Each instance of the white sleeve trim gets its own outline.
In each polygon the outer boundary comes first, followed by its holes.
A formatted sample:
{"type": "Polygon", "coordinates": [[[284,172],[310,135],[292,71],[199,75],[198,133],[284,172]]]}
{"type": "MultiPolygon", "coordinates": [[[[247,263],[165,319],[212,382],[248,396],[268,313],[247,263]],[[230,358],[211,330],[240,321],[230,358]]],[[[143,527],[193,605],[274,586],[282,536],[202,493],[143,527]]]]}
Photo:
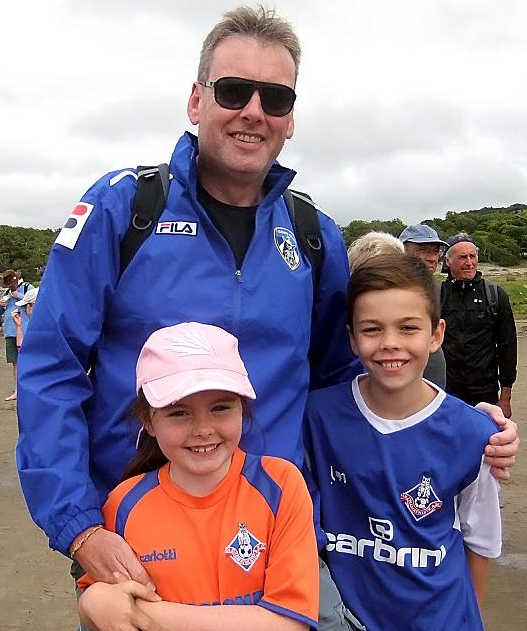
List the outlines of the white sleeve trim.
{"type": "Polygon", "coordinates": [[[460,525],[465,545],[477,554],[489,558],[495,558],[501,555],[502,536],[501,529],[501,518],[499,502],[499,484],[490,473],[490,466],[483,462],[483,456],[479,474],[472,484],[461,491],[457,498],[457,507],[460,525]]]}

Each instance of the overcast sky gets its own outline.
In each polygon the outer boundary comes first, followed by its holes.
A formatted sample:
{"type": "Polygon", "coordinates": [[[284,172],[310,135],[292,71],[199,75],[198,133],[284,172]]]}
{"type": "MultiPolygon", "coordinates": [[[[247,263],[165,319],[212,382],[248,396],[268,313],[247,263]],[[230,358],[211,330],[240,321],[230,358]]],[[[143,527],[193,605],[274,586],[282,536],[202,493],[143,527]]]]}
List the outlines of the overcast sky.
{"type": "MultiPolygon", "coordinates": [[[[343,226],[355,219],[400,219],[408,224],[443,215],[447,212],[527,202],[527,2],[523,0],[282,0],[269,4],[294,23],[303,48],[295,109],[296,130],[278,160],[298,171],[294,186],[307,192],[343,226]]],[[[225,0],[29,0],[2,3],[0,34],[0,224],[59,228],[82,193],[102,174],[115,169],[169,160],[175,142],[183,131],[193,129],[186,116],[186,104],[196,72],[202,39],[223,13],[240,2],[225,0]]]]}

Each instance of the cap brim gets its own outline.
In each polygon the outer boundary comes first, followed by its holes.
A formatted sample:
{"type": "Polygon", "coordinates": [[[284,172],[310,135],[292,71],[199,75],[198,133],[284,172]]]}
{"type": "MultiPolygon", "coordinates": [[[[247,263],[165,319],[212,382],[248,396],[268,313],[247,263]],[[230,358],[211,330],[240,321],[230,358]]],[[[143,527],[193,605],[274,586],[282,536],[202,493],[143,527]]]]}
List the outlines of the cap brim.
{"type": "Polygon", "coordinates": [[[419,238],[408,238],[410,239],[406,239],[403,243],[410,242],[410,243],[423,244],[435,244],[444,246],[448,247],[448,243],[444,241],[435,239],[419,238]]]}
{"type": "Polygon", "coordinates": [[[207,370],[201,369],[180,373],[176,376],[171,375],[148,382],[142,385],[143,392],[149,404],[155,408],[161,408],[169,405],[195,393],[210,390],[218,390],[232,392],[251,399],[255,399],[256,395],[248,377],[242,374],[223,370],[213,369],[207,370]]]}

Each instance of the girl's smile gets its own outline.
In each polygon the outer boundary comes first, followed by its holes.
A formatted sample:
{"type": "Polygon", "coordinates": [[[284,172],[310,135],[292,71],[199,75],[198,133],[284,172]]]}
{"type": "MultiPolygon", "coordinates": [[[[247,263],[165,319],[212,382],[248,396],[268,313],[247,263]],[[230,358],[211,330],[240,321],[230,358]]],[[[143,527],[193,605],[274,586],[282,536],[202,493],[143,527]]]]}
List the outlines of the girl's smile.
{"type": "Polygon", "coordinates": [[[221,481],[229,470],[232,457],[241,437],[242,423],[242,405],[240,396],[234,393],[217,390],[207,390],[190,395],[171,405],[154,410],[147,431],[156,438],[160,448],[170,462],[170,474],[173,481],[186,492],[201,496],[209,494],[221,481]]]}

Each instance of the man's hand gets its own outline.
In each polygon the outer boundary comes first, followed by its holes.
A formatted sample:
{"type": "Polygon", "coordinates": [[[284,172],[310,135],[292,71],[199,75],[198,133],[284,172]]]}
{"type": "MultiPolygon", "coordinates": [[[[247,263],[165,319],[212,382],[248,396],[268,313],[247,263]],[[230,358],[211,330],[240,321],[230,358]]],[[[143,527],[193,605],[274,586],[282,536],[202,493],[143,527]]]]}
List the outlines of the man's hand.
{"type": "Polygon", "coordinates": [[[520,440],[517,429],[517,425],[514,421],[505,418],[500,407],[485,403],[480,403],[475,407],[489,414],[492,418],[500,427],[500,431],[490,437],[489,443],[485,448],[485,462],[491,466],[491,473],[498,481],[505,481],[511,478],[509,469],[513,467],[515,462],[515,458],[518,452],[520,440]]]}
{"type": "MultiPolygon", "coordinates": [[[[146,586],[131,580],[126,580],[115,584],[110,584],[98,582],[87,588],[80,598],[78,604],[79,616],[82,624],[96,631],[167,631],[138,608],[135,603],[136,598],[151,602],[158,602],[162,599],[146,586]]],[[[121,580],[117,572],[113,580],[121,580]]]]}
{"type": "Polygon", "coordinates": [[[155,585],[132,549],[124,539],[119,535],[101,528],[92,534],[73,557],[95,581],[103,581],[107,583],[115,583],[117,573],[122,575],[155,590],[155,585]]]}
{"type": "Polygon", "coordinates": [[[498,406],[503,410],[503,415],[507,418],[511,418],[512,414],[511,407],[511,402],[512,388],[503,387],[500,393],[500,397],[498,401],[498,406]]]}

